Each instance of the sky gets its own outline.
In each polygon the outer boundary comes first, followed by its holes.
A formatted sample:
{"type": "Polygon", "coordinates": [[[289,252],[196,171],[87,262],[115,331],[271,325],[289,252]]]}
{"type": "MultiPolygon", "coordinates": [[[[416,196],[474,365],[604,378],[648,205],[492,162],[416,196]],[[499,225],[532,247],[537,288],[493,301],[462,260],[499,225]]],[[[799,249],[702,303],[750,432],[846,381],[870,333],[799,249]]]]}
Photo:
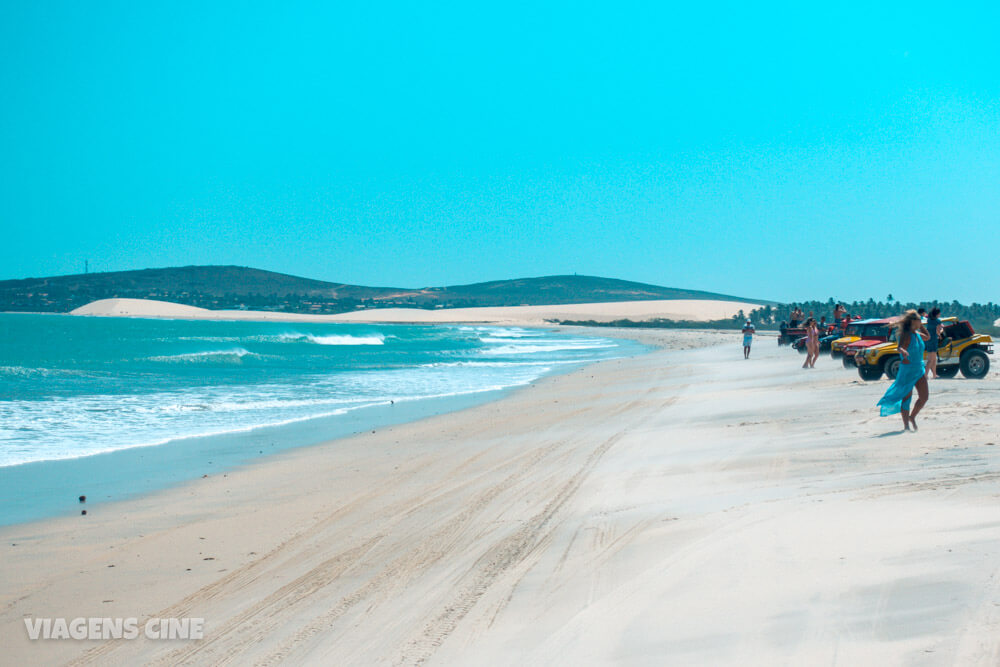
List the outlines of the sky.
{"type": "Polygon", "coordinates": [[[87,260],[93,272],[198,264],[236,264],[354,285],[416,287],[568,273],[602,276],[779,301],[837,298],[1000,302],[1000,6],[996,3],[639,3],[229,2],[0,2],[0,271],[0,279],[81,273],[87,260]]]}

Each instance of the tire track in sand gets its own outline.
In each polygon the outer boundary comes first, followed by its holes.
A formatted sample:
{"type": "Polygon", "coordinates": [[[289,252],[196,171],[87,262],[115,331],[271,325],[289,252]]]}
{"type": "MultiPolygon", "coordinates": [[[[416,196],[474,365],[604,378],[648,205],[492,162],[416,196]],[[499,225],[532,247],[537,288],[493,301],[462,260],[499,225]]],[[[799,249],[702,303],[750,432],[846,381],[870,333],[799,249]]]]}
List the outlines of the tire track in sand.
{"type": "Polygon", "coordinates": [[[551,454],[556,447],[552,446],[529,452],[515,460],[518,468],[499,483],[477,494],[460,513],[450,518],[436,531],[424,537],[413,547],[381,569],[378,574],[348,596],[344,597],[323,614],[317,616],[263,659],[254,663],[258,665],[273,665],[281,663],[294,653],[308,650],[310,642],[322,632],[329,629],[342,616],[363,601],[369,600],[387,589],[404,587],[434,565],[449,555],[458,537],[471,526],[493,501],[523,479],[542,459],[551,454]]]}
{"type": "Polygon", "coordinates": [[[573,497],[596,464],[612,446],[625,435],[619,432],[599,445],[575,474],[561,486],[545,506],[514,533],[494,544],[478,559],[460,587],[460,591],[445,607],[436,618],[426,625],[419,637],[409,642],[394,663],[398,665],[417,665],[426,662],[451,634],[486,592],[500,577],[523,561],[544,541],[547,528],[561,508],[573,497]]]}

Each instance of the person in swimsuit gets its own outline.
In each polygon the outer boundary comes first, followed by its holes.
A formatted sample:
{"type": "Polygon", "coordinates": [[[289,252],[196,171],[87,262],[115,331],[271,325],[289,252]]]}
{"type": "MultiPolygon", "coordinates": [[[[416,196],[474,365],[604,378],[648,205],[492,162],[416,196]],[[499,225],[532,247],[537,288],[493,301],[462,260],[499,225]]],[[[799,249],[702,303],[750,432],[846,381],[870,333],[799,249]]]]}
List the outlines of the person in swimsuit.
{"type": "Polygon", "coordinates": [[[755,332],[755,327],[748,318],[742,330],[743,336],[744,359],[748,359],[749,358],[753,335],[755,332]]]}
{"type": "Polygon", "coordinates": [[[802,368],[815,368],[815,362],[819,355],[819,330],[816,321],[814,317],[809,317],[805,323],[807,356],[802,368]]]}
{"type": "Polygon", "coordinates": [[[923,356],[926,341],[930,336],[922,329],[920,315],[914,310],[908,310],[898,325],[897,334],[898,348],[901,358],[898,372],[894,382],[878,402],[881,416],[887,416],[897,413],[901,414],[905,430],[917,430],[915,418],[928,400],[928,387],[923,356]],[[918,397],[911,411],[910,404],[914,387],[917,391],[918,397]]]}
{"type": "Polygon", "coordinates": [[[926,330],[929,336],[926,345],[926,349],[927,357],[926,361],[927,371],[930,377],[937,378],[937,353],[939,346],[939,342],[944,328],[939,318],[940,313],[940,309],[936,307],[929,312],[926,324],[926,330]]]}

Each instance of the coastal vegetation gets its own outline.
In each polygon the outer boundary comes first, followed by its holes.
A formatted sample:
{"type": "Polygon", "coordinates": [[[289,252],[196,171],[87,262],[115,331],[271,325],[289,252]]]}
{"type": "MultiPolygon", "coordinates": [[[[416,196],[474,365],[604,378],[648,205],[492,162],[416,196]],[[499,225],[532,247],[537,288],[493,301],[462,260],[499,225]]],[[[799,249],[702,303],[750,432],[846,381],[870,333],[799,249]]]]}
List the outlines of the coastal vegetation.
{"type": "Polygon", "coordinates": [[[415,288],[371,287],[321,281],[245,267],[229,266],[191,266],[0,281],[0,311],[41,312],[67,312],[96,300],[112,298],[155,299],[216,310],[245,310],[326,314],[348,312],[360,309],[399,307],[429,309],[471,307],[491,307],[679,299],[766,302],[695,290],[679,289],[599,277],[568,275],[503,280],[455,286],[415,288]]]}
{"type": "Polygon", "coordinates": [[[929,311],[937,306],[943,315],[956,317],[960,320],[968,320],[978,332],[1000,335],[1000,328],[994,324],[1000,317],[1000,304],[989,302],[985,304],[975,303],[968,305],[955,301],[950,302],[930,301],[902,303],[894,300],[890,297],[885,301],[874,300],[845,302],[831,298],[825,301],[804,301],[775,305],[769,304],[746,313],[741,310],[730,318],[710,321],[677,321],[662,319],[635,321],[626,319],[607,322],[561,320],[555,323],[566,325],[650,328],[703,329],[741,329],[749,318],[757,330],[778,330],[783,322],[788,322],[792,311],[797,308],[807,314],[812,312],[817,319],[824,317],[831,323],[833,310],[837,303],[843,304],[849,315],[866,319],[888,317],[901,314],[907,310],[923,308],[929,311]]]}

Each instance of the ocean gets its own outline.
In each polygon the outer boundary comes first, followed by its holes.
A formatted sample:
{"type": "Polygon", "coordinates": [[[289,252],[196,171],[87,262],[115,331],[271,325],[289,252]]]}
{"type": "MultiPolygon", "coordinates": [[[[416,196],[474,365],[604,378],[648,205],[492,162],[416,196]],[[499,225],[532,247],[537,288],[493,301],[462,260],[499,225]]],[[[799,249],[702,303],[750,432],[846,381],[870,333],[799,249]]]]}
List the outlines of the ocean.
{"type": "Polygon", "coordinates": [[[645,349],[637,343],[594,336],[582,337],[549,331],[514,327],[317,324],[73,317],[64,315],[0,314],[0,525],[78,511],[72,504],[86,487],[99,502],[117,500],[201,476],[205,470],[219,471],[289,447],[308,445],[390,423],[397,423],[486,401],[552,373],[600,360],[633,355],[645,349]]]}

